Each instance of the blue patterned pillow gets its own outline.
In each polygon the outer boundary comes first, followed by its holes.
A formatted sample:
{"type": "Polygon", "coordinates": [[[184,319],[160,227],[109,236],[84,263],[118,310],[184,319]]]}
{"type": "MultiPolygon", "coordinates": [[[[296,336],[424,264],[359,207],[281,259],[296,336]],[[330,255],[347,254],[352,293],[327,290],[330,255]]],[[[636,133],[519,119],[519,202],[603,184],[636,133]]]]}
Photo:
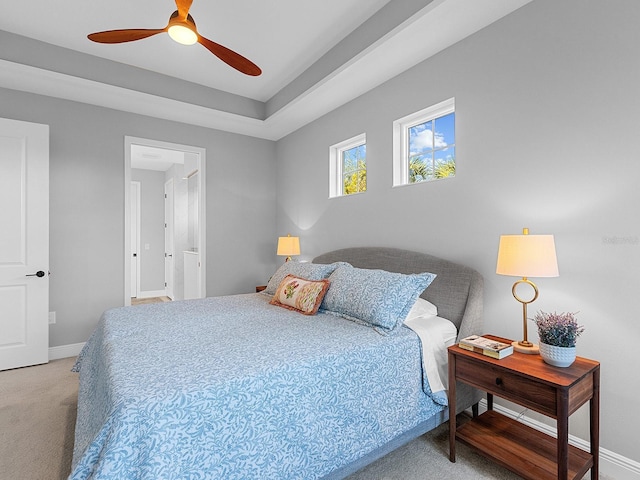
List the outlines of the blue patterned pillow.
{"type": "Polygon", "coordinates": [[[385,334],[391,331],[403,322],[417,298],[430,284],[437,275],[431,273],[409,274],[394,273],[382,270],[363,269],[355,268],[350,265],[339,266],[329,277],[330,286],[321,305],[321,311],[339,316],[364,324],[371,326],[380,333],[385,334]]]}
{"type": "Polygon", "coordinates": [[[340,265],[350,265],[345,262],[338,262],[330,264],[316,264],[308,262],[299,262],[294,260],[290,260],[282,265],[273,275],[268,282],[267,286],[263,293],[270,295],[274,295],[283,279],[290,274],[294,276],[314,281],[328,278],[331,273],[340,265]]]}

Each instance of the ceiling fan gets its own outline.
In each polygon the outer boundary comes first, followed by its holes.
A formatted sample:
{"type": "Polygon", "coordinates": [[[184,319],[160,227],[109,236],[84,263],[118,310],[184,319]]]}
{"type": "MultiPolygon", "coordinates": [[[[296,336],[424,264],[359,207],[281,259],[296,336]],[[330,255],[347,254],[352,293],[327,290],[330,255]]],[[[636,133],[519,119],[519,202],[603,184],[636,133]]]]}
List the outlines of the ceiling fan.
{"type": "Polygon", "coordinates": [[[88,35],[89,39],[95,42],[110,44],[121,43],[139,40],[161,33],[166,32],[177,42],[186,45],[191,45],[198,42],[224,62],[242,73],[253,76],[259,76],[262,72],[260,68],[248,59],[237,53],[200,35],[197,30],[194,19],[189,13],[193,0],[175,0],[177,10],[172,14],[166,27],[159,29],[127,29],[98,32],[88,35]]]}

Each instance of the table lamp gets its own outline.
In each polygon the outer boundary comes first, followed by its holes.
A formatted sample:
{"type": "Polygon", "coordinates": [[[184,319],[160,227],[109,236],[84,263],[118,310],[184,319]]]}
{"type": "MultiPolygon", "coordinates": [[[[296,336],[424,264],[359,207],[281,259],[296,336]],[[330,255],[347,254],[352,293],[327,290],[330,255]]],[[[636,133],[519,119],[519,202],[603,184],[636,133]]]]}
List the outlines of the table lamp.
{"type": "Polygon", "coordinates": [[[300,248],[299,237],[293,237],[289,234],[285,237],[278,237],[277,254],[279,256],[286,256],[285,262],[291,260],[291,255],[300,255],[300,248]]]}
{"type": "Polygon", "coordinates": [[[527,277],[555,277],[559,276],[554,239],[553,235],[529,235],[529,230],[524,227],[522,235],[501,235],[500,240],[497,261],[496,274],[520,277],[523,278],[515,282],[512,288],[512,293],[515,299],[522,303],[523,313],[523,340],[513,342],[514,349],[520,353],[535,354],[539,352],[538,346],[528,341],[527,334],[527,305],[537,299],[539,292],[537,286],[527,277]],[[518,296],[516,289],[521,284],[528,284],[533,288],[534,294],[530,300],[524,300],[518,296]]]}

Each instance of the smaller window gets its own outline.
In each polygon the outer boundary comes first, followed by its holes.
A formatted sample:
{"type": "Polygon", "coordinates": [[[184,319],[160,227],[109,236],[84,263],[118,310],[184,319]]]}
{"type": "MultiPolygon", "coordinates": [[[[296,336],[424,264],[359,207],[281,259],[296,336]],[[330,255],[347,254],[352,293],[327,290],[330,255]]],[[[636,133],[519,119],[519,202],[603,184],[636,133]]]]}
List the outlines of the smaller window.
{"type": "Polygon", "coordinates": [[[393,186],[412,184],[455,176],[455,108],[454,99],[450,99],[395,121],[393,125],[394,135],[393,186]]]}
{"type": "Polygon", "coordinates": [[[366,135],[362,134],[339,143],[330,147],[330,198],[366,192],[366,135]]]}

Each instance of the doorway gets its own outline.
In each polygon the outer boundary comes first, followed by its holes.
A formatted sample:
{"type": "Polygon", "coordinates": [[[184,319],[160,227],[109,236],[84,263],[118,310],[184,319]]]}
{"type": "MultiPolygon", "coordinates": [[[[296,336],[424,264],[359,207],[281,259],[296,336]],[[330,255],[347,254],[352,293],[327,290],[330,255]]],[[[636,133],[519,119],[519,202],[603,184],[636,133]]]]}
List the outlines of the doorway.
{"type": "Polygon", "coordinates": [[[173,299],[202,298],[206,296],[206,268],[205,181],[206,151],[202,148],[127,136],[125,142],[125,239],[124,270],[125,274],[124,305],[131,305],[132,281],[134,268],[143,281],[138,289],[138,298],[143,297],[165,295],[173,299]],[[132,196],[131,181],[140,181],[140,223],[138,252],[134,252],[132,214],[132,207],[136,202],[132,196]],[[151,201],[144,195],[153,189],[159,191],[159,195],[153,194],[153,205],[145,207],[145,201],[151,201]],[[146,225],[144,208],[151,208],[148,218],[153,227],[146,225]],[[191,267],[194,257],[197,261],[194,268],[185,268],[185,258],[191,267]],[[145,240],[145,227],[155,232],[145,240]],[[145,277],[148,285],[153,285],[150,290],[145,290],[145,277]],[[150,186],[145,188],[145,178],[150,186]]]}

